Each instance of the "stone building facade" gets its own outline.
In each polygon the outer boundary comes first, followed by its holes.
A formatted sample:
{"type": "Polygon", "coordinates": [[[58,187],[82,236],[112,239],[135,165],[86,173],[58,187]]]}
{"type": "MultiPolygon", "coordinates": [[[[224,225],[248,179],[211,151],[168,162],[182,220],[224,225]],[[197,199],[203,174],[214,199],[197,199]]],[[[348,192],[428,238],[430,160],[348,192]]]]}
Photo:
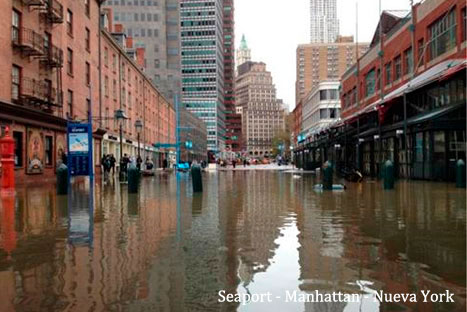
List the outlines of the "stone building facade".
{"type": "Polygon", "coordinates": [[[236,81],[237,106],[241,107],[242,121],[242,131],[246,153],[253,157],[262,157],[271,155],[273,148],[272,143],[273,139],[280,131],[284,131],[285,127],[285,114],[282,101],[276,98],[276,90],[272,78],[271,73],[266,70],[266,64],[261,62],[252,62],[250,61],[242,64],[238,68],[238,75],[236,81]]]}

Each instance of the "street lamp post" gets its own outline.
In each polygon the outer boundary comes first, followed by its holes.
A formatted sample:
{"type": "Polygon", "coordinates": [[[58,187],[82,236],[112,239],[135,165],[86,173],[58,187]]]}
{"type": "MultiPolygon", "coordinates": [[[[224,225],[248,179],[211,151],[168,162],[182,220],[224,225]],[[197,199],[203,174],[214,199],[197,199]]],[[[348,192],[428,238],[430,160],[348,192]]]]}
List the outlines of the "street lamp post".
{"type": "Polygon", "coordinates": [[[135,128],[137,133],[138,147],[138,158],[140,158],[140,134],[142,130],[143,126],[143,124],[141,120],[139,119],[135,121],[135,128]]]}
{"type": "Polygon", "coordinates": [[[114,116],[117,121],[119,125],[119,133],[120,149],[119,154],[120,158],[119,160],[120,164],[119,177],[119,181],[124,181],[124,174],[122,170],[122,166],[123,150],[123,125],[127,117],[125,113],[122,109],[119,109],[115,111],[115,115],[114,116]]]}

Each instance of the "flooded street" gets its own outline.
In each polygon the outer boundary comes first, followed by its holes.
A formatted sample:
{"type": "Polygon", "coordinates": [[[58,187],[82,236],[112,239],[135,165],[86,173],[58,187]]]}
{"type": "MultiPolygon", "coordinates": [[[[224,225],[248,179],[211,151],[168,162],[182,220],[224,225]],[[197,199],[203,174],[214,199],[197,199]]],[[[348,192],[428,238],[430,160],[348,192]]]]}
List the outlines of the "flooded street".
{"type": "Polygon", "coordinates": [[[76,183],[70,196],[57,196],[54,186],[17,189],[16,197],[2,197],[0,222],[0,312],[16,311],[464,311],[466,306],[466,200],[465,189],[457,189],[451,184],[411,181],[399,181],[393,191],[383,191],[380,182],[348,183],[346,192],[313,192],[313,185],[319,182],[315,175],[294,176],[290,173],[266,171],[226,171],[204,175],[204,194],[192,194],[191,176],[181,173],[178,182],[174,173],[143,179],[139,194],[128,194],[126,185],[97,183],[91,189],[88,183],[76,183]],[[288,302],[286,297],[311,294],[336,292],[355,294],[359,302],[288,302]],[[271,294],[272,302],[220,303],[218,294],[222,289],[227,294],[271,294]],[[379,302],[376,297],[380,290],[387,294],[417,293],[417,302],[379,302]],[[454,303],[424,302],[420,290],[429,290],[433,293],[454,293],[454,303]]]}

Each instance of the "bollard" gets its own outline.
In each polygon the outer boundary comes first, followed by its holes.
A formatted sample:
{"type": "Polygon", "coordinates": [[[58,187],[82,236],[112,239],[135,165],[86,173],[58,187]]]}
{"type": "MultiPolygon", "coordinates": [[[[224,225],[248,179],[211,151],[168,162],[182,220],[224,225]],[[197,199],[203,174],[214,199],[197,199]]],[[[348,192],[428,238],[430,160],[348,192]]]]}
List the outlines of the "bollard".
{"type": "Polygon", "coordinates": [[[192,181],[193,187],[193,191],[194,193],[203,191],[201,169],[199,165],[193,165],[191,169],[192,181]]]}
{"type": "Polygon", "coordinates": [[[135,164],[131,163],[128,167],[127,173],[128,179],[128,192],[131,193],[137,193],[138,191],[138,187],[139,183],[140,173],[135,164]]]}
{"type": "Polygon", "coordinates": [[[394,168],[393,163],[389,160],[388,160],[384,163],[382,171],[383,177],[383,188],[386,190],[393,189],[394,187],[394,168]]]}
{"type": "Polygon", "coordinates": [[[60,195],[66,195],[68,192],[68,169],[66,165],[62,163],[57,169],[56,171],[57,179],[57,194],[60,195]]]}
{"type": "Polygon", "coordinates": [[[459,188],[466,188],[466,169],[465,162],[461,159],[459,159],[456,164],[456,187],[459,188]]]}
{"type": "Polygon", "coordinates": [[[331,162],[327,160],[323,166],[323,190],[332,190],[333,188],[333,167],[331,162]]]}

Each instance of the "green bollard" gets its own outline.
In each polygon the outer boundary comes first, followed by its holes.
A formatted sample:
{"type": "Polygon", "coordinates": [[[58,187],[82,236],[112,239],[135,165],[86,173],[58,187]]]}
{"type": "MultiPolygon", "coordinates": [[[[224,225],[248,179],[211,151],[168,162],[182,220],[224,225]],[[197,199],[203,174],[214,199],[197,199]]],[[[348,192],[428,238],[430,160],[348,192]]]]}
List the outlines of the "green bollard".
{"type": "Polygon", "coordinates": [[[456,164],[456,187],[459,188],[466,188],[466,167],[465,162],[461,159],[459,159],[456,164]]]}
{"type": "Polygon", "coordinates": [[[203,191],[202,182],[201,167],[198,165],[192,165],[191,172],[192,177],[193,191],[194,193],[203,191]]]}
{"type": "Polygon", "coordinates": [[[394,187],[394,168],[393,163],[389,160],[387,160],[384,164],[382,171],[383,175],[383,188],[386,190],[393,189],[394,187]]]}
{"type": "Polygon", "coordinates": [[[138,192],[138,188],[140,175],[139,171],[135,164],[131,163],[128,168],[127,172],[128,178],[128,192],[131,193],[136,193],[138,192]]]}
{"type": "Polygon", "coordinates": [[[333,188],[333,167],[331,162],[329,161],[327,161],[323,166],[323,190],[332,190],[333,188]]]}
{"type": "Polygon", "coordinates": [[[68,191],[68,169],[66,165],[62,163],[57,169],[56,171],[57,179],[57,194],[60,195],[67,195],[68,191]]]}

